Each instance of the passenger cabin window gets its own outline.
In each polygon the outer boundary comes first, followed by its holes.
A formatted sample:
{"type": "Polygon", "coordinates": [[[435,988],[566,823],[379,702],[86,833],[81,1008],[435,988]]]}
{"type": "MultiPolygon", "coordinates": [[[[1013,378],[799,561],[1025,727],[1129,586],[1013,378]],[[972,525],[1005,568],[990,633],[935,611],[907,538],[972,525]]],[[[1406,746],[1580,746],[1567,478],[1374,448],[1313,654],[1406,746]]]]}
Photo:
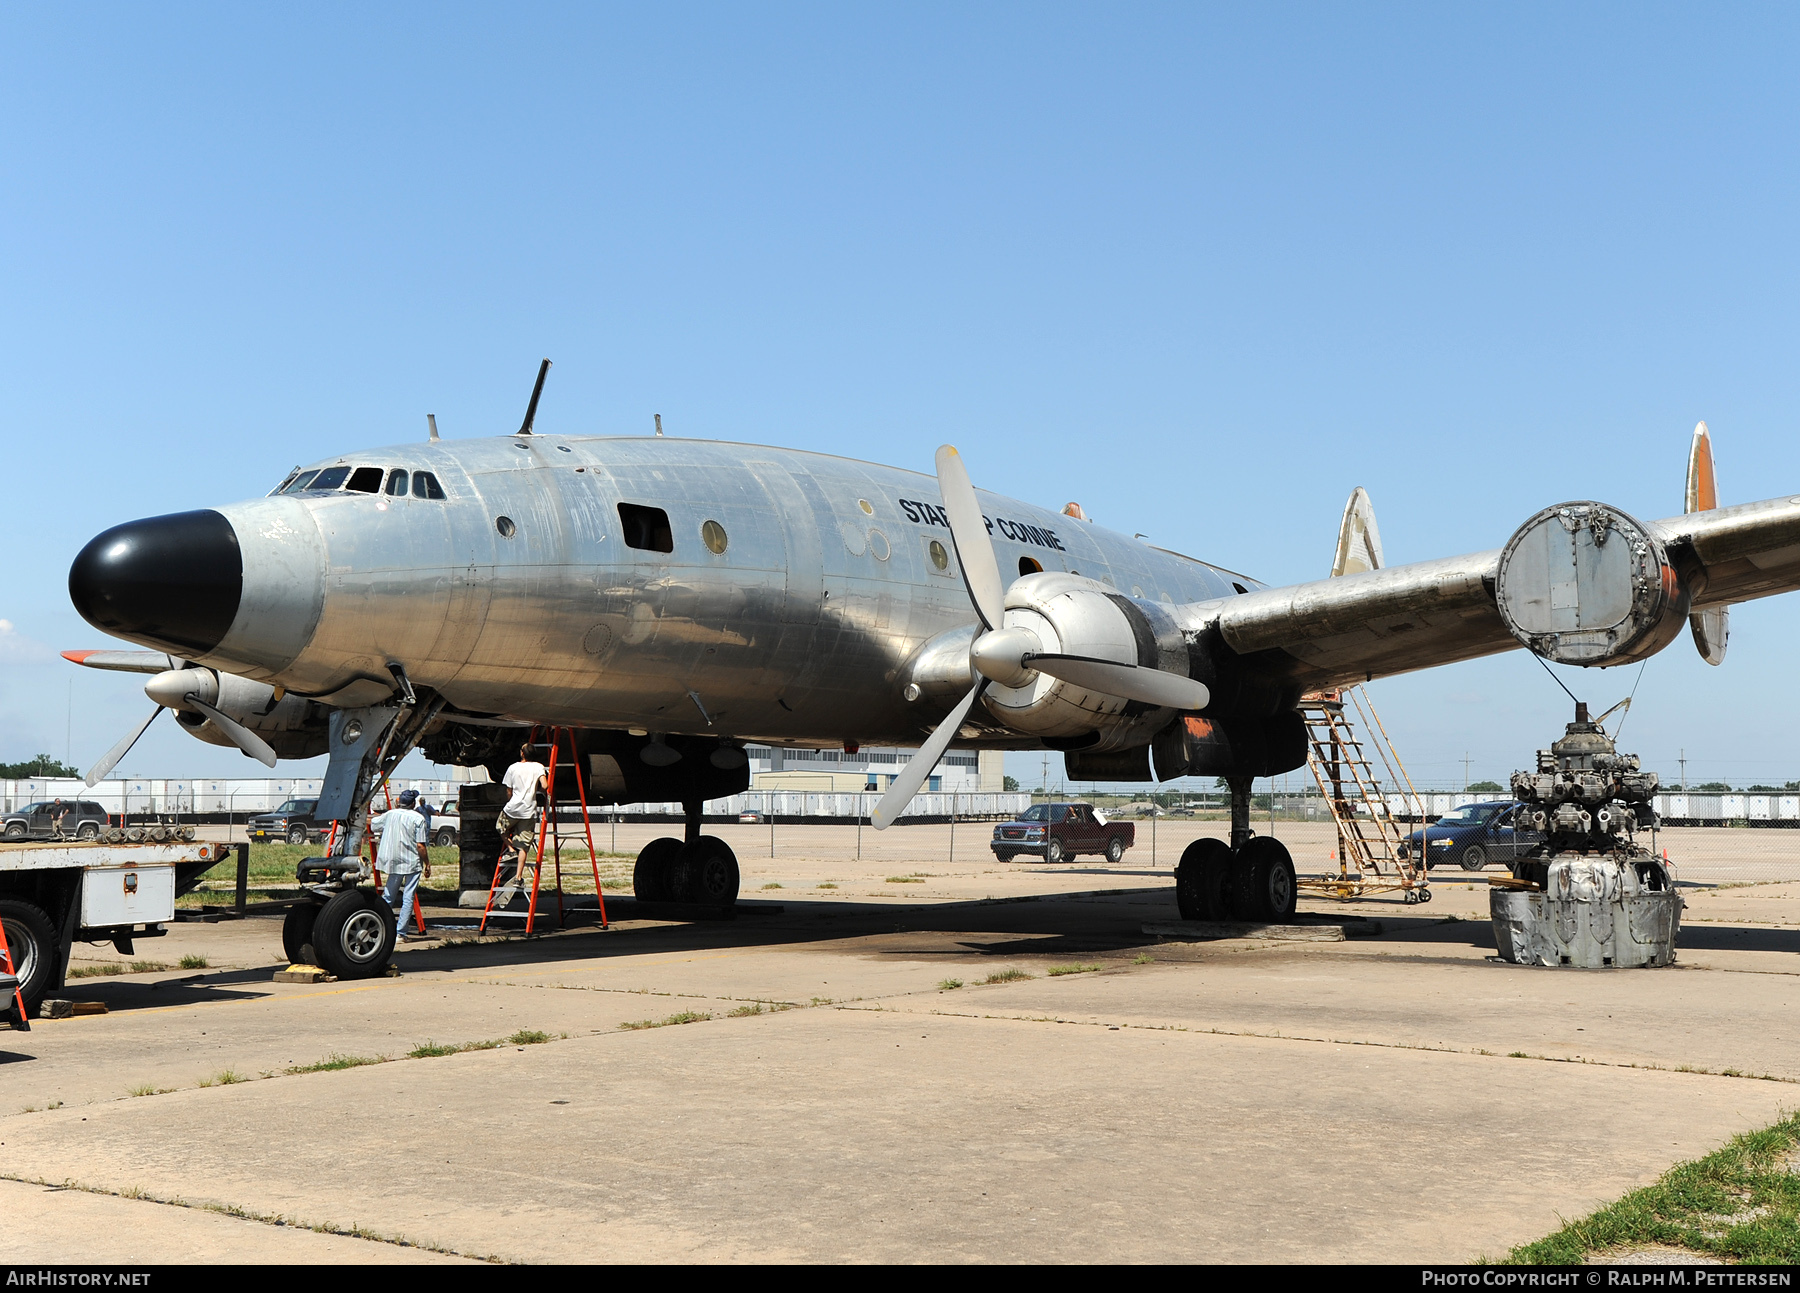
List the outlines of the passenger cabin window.
{"type": "Polygon", "coordinates": [[[414,471],[412,478],[412,496],[440,500],[446,496],[434,474],[422,471],[414,471]]]}
{"type": "Polygon", "coordinates": [[[672,531],[667,513],[663,509],[623,503],[618,505],[626,545],[637,549],[668,553],[673,551],[672,531]]]}
{"type": "Polygon", "coordinates": [[[351,491],[369,493],[380,493],[384,471],[378,467],[357,467],[345,487],[351,491]]]}
{"type": "Polygon", "coordinates": [[[408,472],[404,469],[394,469],[389,474],[385,492],[392,496],[405,496],[408,491],[408,472]]]}
{"type": "Polygon", "coordinates": [[[310,484],[319,473],[317,470],[301,472],[283,488],[282,493],[295,493],[308,489],[310,484]]]}
{"type": "Polygon", "coordinates": [[[316,491],[335,490],[341,486],[351,470],[348,466],[341,465],[321,470],[307,488],[316,491]]]}

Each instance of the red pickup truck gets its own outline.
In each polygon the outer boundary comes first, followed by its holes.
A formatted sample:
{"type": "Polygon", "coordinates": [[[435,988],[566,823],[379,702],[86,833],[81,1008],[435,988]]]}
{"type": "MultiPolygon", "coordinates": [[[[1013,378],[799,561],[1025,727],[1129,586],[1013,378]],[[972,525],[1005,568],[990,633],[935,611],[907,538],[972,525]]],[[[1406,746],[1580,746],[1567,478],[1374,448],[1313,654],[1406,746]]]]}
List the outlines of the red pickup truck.
{"type": "Polygon", "coordinates": [[[1009,861],[1023,853],[1041,855],[1045,861],[1055,863],[1079,854],[1104,854],[1109,862],[1117,863],[1135,841],[1135,827],[1132,823],[1109,822],[1091,805],[1086,803],[1034,804],[1016,820],[996,826],[992,841],[993,852],[1000,861],[1009,861]]]}

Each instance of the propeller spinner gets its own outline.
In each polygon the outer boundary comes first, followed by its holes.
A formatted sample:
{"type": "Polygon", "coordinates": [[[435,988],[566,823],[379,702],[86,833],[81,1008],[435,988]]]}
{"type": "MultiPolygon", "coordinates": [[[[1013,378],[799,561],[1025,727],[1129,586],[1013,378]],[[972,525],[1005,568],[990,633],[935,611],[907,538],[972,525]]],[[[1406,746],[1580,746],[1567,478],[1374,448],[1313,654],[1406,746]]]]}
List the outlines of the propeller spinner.
{"type": "Polygon", "coordinates": [[[876,829],[884,829],[895,821],[930,775],[977,700],[991,682],[1010,687],[1026,686],[1038,672],[1087,689],[1160,707],[1197,711],[1209,704],[1210,694],[1203,684],[1175,673],[1125,662],[1046,651],[1039,636],[1026,627],[1004,626],[1006,591],[978,499],[959,452],[947,444],[936,452],[936,466],[946,514],[964,583],[982,627],[971,646],[970,661],[978,677],[974,685],[895,778],[870,817],[876,829]]]}

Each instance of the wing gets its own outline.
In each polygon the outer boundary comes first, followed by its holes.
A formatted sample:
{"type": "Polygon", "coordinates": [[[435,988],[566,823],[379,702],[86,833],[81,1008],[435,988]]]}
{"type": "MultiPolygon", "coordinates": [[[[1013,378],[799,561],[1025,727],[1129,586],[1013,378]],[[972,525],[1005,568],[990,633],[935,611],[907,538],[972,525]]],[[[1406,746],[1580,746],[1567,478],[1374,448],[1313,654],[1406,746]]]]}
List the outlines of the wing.
{"type": "MultiPolygon", "coordinates": [[[[1309,688],[1337,686],[1513,649],[1523,645],[1502,616],[1498,596],[1503,560],[1541,517],[1553,518],[1544,528],[1555,532],[1554,509],[1545,509],[1503,549],[1352,574],[1281,588],[1261,590],[1195,609],[1249,669],[1262,676],[1309,688]]],[[[1651,539],[1665,595],[1656,614],[1678,618],[1668,632],[1645,631],[1633,653],[1583,662],[1604,665],[1632,662],[1664,646],[1694,611],[1800,589],[1800,497],[1786,497],[1685,515],[1637,527],[1651,539]]],[[[1566,612],[1576,616],[1604,613],[1583,584],[1578,595],[1589,603],[1566,612]]],[[[1560,511],[1590,507],[1629,522],[1620,512],[1576,503],[1560,511]]]]}

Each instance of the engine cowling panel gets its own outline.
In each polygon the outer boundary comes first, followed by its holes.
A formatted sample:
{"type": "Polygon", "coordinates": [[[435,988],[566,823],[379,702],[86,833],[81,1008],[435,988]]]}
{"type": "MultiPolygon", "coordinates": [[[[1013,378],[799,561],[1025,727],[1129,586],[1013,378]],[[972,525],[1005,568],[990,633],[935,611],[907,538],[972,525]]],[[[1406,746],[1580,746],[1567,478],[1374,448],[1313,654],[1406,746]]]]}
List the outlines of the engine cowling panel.
{"type": "Polygon", "coordinates": [[[1517,530],[1501,552],[1494,594],[1503,622],[1516,639],[1539,656],[1563,664],[1608,667],[1642,660],[1669,644],[1686,622],[1690,598],[1662,543],[1649,529],[1619,509],[1595,501],[1563,503],[1540,511],[1517,530]]]}
{"type": "MultiPolygon", "coordinates": [[[[1020,578],[1007,589],[1003,629],[1029,631],[1044,653],[1073,655],[1188,674],[1188,654],[1185,639],[1170,615],[1155,603],[1125,597],[1097,581],[1061,572],[1045,572],[1020,578]]],[[[1009,728],[1052,742],[1083,740],[1081,748],[1096,751],[1122,749],[1143,744],[1168,720],[1170,711],[1111,696],[1034,671],[1020,686],[990,683],[982,698],[990,714],[1009,728]]]]}

